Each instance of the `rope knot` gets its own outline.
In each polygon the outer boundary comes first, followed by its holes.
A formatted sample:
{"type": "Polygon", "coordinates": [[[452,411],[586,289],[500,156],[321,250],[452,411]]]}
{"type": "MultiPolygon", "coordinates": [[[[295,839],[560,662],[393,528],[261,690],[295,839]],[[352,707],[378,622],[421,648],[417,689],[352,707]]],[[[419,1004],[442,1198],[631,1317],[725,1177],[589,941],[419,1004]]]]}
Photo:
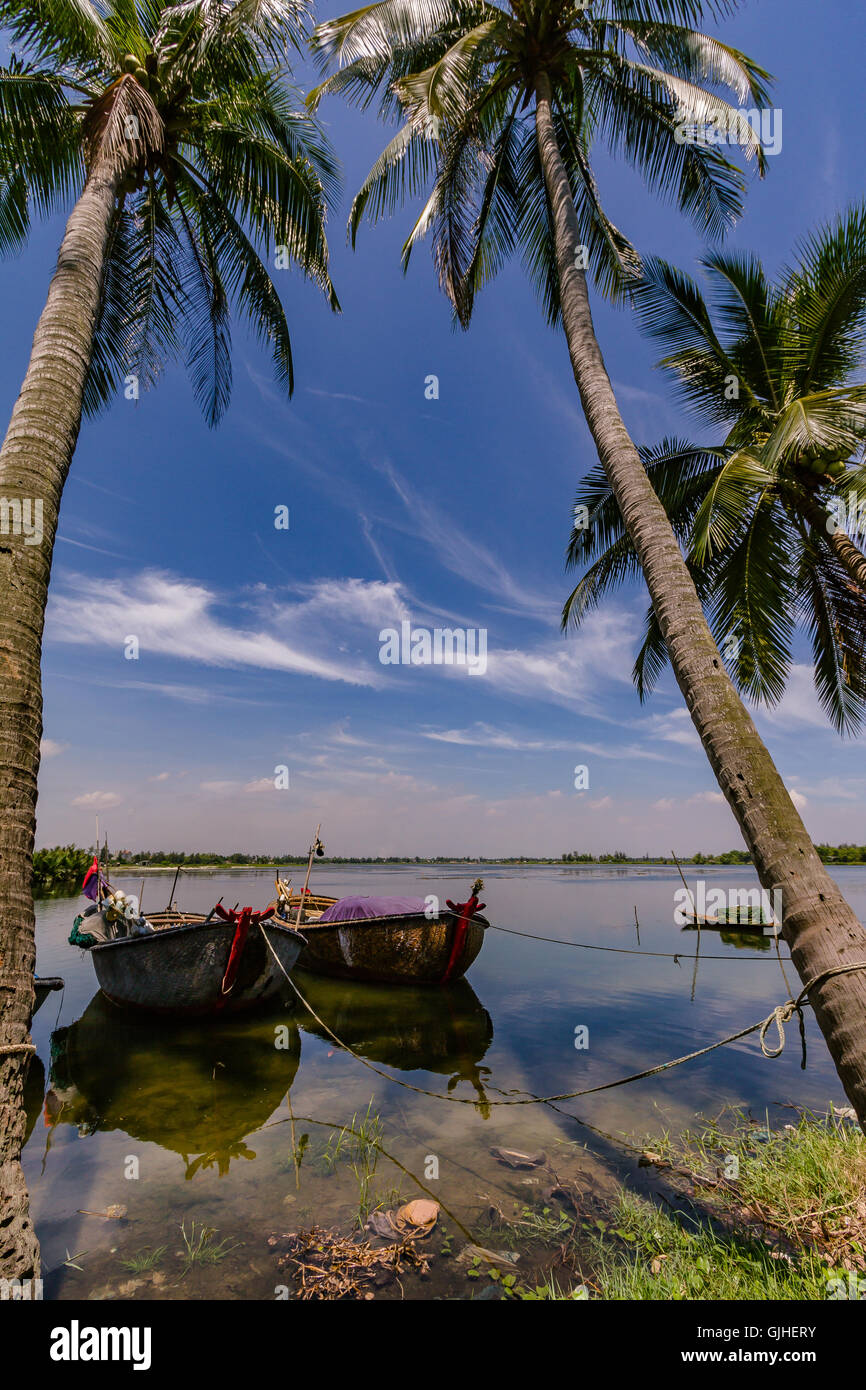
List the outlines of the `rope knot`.
{"type": "Polygon", "coordinates": [[[791,1018],[795,1011],[799,1013],[799,1005],[793,999],[789,999],[783,1004],[777,1006],[761,1025],[759,1036],[762,1053],[766,1058],[775,1058],[781,1055],[785,1046],[785,1040],[784,1026],[791,1018]],[[774,1048],[767,1044],[766,1035],[773,1023],[777,1027],[778,1045],[774,1048]]]}

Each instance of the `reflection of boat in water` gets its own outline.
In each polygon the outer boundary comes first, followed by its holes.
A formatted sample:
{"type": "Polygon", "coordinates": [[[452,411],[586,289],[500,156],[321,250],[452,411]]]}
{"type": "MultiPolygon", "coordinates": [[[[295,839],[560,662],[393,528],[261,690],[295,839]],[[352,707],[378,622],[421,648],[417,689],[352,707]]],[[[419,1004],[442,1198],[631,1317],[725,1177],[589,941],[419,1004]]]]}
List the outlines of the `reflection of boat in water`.
{"type": "MultiPolygon", "coordinates": [[[[355,1052],[373,1062],[405,1071],[423,1070],[449,1077],[448,1090],[452,1089],[462,1080],[470,1081],[484,1100],[483,1082],[490,1069],[479,1066],[493,1041],[493,1025],[489,1014],[468,982],[462,979],[434,991],[424,987],[406,986],[397,992],[386,985],[351,982],[320,977],[297,969],[294,977],[301,994],[333,1033],[355,1052]]],[[[296,1016],[300,1028],[331,1044],[333,1039],[300,1002],[296,1016]]]]}
{"type": "Polygon", "coordinates": [[[720,932],[720,939],[723,943],[731,945],[740,950],[747,949],[753,951],[769,951],[771,943],[777,939],[775,934],[765,935],[739,929],[725,929],[720,932]]]}
{"type": "Polygon", "coordinates": [[[82,1132],[120,1130],[141,1141],[156,1143],[183,1156],[189,1178],[200,1168],[215,1165],[224,1173],[232,1157],[254,1157],[243,1145],[244,1137],[267,1121],[292,1085],[300,1057],[300,1039],[294,1017],[283,1011],[199,1024],[120,1013],[98,993],[75,1023],[52,1034],[50,1083],[55,1094],[54,1108],[58,1121],[77,1125],[82,1132]]]}

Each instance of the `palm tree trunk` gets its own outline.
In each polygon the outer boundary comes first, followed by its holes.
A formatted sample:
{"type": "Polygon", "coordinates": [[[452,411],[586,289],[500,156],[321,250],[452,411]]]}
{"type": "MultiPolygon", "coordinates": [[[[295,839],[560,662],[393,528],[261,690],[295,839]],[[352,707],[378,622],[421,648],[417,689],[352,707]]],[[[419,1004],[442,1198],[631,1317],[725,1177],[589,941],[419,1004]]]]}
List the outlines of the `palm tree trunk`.
{"type": "Polygon", "coordinates": [[[866,595],[866,556],[837,521],[833,514],[814,498],[805,504],[806,517],[812,527],[822,533],[840,564],[854,584],[866,595]]]}
{"type": "Polygon", "coordinates": [[[93,168],[68,222],[46,302],[35,333],[29,365],[0,454],[0,499],[6,502],[0,545],[0,734],[0,835],[0,1277],[24,1279],[38,1274],[39,1248],[30,1219],[27,1193],[19,1161],[25,1126],[22,1094],[27,1065],[35,961],[34,922],[31,877],[42,718],[40,662],[45,607],[61,497],[79,431],[84,389],[100,302],[105,254],[112,224],[120,173],[115,161],[93,168]]]}
{"type": "MultiPolygon", "coordinates": [[[[554,229],[563,320],[573,369],[587,422],[638,556],[676,677],[716,778],[737,819],[764,889],[782,891],[783,932],[804,985],[839,967],[866,963],[866,932],[820,860],[782,780],[747,711],[728,678],[676,539],[622,420],[594,331],[585,272],[577,267],[581,239],[571,191],[552,122],[550,80],[542,72],[536,84],[536,131],[554,229]]],[[[866,969],[822,979],[809,990],[809,998],[848,1097],[866,1129],[866,969]]]]}

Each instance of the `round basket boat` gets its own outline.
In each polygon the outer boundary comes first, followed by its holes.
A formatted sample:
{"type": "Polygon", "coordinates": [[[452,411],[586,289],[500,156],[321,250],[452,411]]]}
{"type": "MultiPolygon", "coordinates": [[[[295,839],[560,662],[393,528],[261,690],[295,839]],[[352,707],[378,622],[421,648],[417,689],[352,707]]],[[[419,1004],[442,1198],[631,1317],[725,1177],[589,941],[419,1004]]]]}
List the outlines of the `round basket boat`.
{"type": "MultiPolygon", "coordinates": [[[[478,914],[467,919],[447,908],[428,918],[422,899],[339,899],[320,897],[314,905],[305,900],[301,910],[301,925],[306,944],[297,963],[303,970],[340,978],[397,984],[436,985],[460,979],[478,955],[484,942],[488,920],[478,914]],[[371,904],[382,903],[384,911],[366,915],[371,904]]],[[[287,908],[290,922],[296,904],[290,901],[287,908]]]]}
{"type": "Polygon", "coordinates": [[[278,997],[288,988],[287,979],[305,943],[305,937],[286,924],[272,919],[259,923],[249,931],[231,989],[224,993],[223,984],[235,934],[235,924],[192,914],[160,913],[148,919],[156,930],[147,934],[110,940],[91,946],[90,952],[99,986],[108,999],[122,1007],[176,1015],[198,1015],[241,1012],[278,997]]]}

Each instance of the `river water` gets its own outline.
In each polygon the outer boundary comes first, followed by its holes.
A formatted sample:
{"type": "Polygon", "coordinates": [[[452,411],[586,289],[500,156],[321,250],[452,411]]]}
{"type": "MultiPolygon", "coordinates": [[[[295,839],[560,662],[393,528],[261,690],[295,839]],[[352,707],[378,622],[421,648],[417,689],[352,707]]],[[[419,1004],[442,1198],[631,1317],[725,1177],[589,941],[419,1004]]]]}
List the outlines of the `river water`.
{"type": "MultiPolygon", "coordinates": [[[[809,1062],[804,1072],[795,1020],[780,1059],[763,1058],[756,1034],[652,1078],[551,1107],[496,1105],[514,1092],[551,1096],[593,1087],[691,1052],[764,1017],[789,995],[781,967],[796,990],[797,974],[769,941],[702,931],[697,969],[693,957],[697,935],[674,924],[677,871],[652,867],[484,866],[486,915],[496,927],[555,938],[555,944],[493,929],[465,981],[442,991],[378,987],[297,975],[299,986],[321,1019],[379,1074],[337,1046],[299,1004],[234,1021],[188,1025],[132,1020],[101,999],[87,953],[68,945],[67,936],[82,899],[52,900],[37,905],[38,973],[64,976],[65,992],[50,995],[32,1024],[38,1055],[29,1077],[31,1129],[23,1161],[42,1250],[46,1298],[268,1298],[290,1283],[268,1238],[317,1226],[352,1234],[370,1213],[430,1194],[443,1205],[430,1272],[383,1291],[385,1297],[467,1297],[466,1266],[455,1257],[470,1239],[496,1247],[490,1213],[537,1210],[549,1183],[564,1183],[585,1215],[600,1210],[621,1182],[640,1187],[646,1172],[619,1139],[635,1143],[737,1105],[774,1128],[792,1118],[790,1104],[820,1110],[847,1103],[814,1020],[805,1010],[809,1062]],[[497,1147],[546,1156],[542,1168],[508,1169],[490,1150],[497,1147]],[[211,1261],[188,1257],[204,1229],[211,1261]],[[361,1139],[339,1132],[346,1125],[379,1143],[397,1164],[361,1139]],[[380,1074],[437,1094],[424,1096],[380,1074]],[[110,1208],[126,1209],[119,1220],[100,1215],[110,1208]]],[[[464,866],[321,867],[314,885],[320,892],[466,897],[475,871],[464,866]]],[[[175,898],[188,911],[207,911],[218,898],[263,906],[273,895],[271,871],[243,871],[182,877],[175,898]]],[[[690,885],[699,872],[710,888],[749,888],[756,882],[747,868],[686,869],[690,885]]],[[[866,869],[838,869],[838,880],[861,919],[866,909],[866,869]]],[[[173,874],[148,874],[143,909],[164,907],[173,874]]],[[[115,876],[115,886],[138,893],[140,879],[115,876]]],[[[544,1268],[541,1251],[521,1257],[544,1268]]]]}

